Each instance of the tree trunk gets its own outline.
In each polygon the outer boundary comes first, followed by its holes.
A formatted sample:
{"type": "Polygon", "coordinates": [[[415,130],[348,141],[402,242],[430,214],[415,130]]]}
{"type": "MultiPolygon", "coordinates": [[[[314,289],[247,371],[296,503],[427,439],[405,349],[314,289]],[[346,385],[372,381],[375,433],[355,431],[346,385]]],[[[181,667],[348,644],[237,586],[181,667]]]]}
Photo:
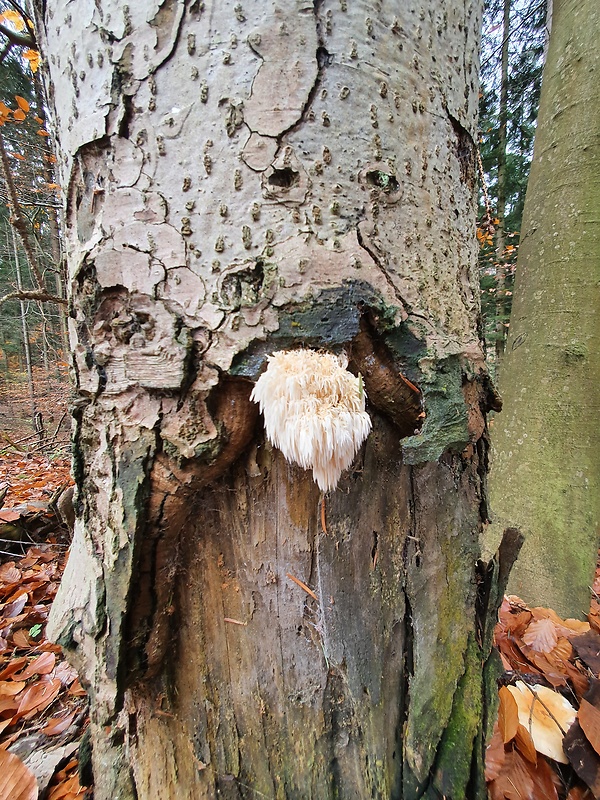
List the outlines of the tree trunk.
{"type": "MultiPolygon", "coordinates": [[[[506,409],[494,428],[494,456],[491,480],[493,508],[498,517],[498,531],[510,520],[522,527],[528,538],[512,577],[511,590],[530,602],[551,606],[564,616],[580,616],[589,610],[589,592],[598,550],[598,528],[600,521],[600,439],[597,422],[600,339],[597,315],[600,304],[598,269],[600,262],[600,158],[597,138],[600,115],[599,57],[600,15],[595,0],[555,2],[550,45],[544,75],[534,155],[526,198],[510,332],[500,385],[506,409]]],[[[489,534],[492,550],[496,543],[493,528],[489,534]]]]}
{"type": "Polygon", "coordinates": [[[496,302],[495,379],[499,376],[501,362],[504,352],[505,341],[506,279],[505,249],[506,245],[506,230],[505,225],[507,169],[506,161],[507,157],[508,99],[508,79],[511,0],[504,0],[501,57],[501,76],[498,139],[497,178],[497,215],[498,223],[496,231],[496,302]]]}
{"type": "Polygon", "coordinates": [[[475,227],[475,133],[479,4],[456,2],[387,11],[339,0],[308,2],[120,4],[106,0],[73,8],[65,0],[38,16],[39,37],[48,62],[65,199],[72,305],[71,334],[80,400],[75,413],[76,534],[50,627],[84,677],[90,690],[95,798],[352,798],[483,797],[484,726],[495,691],[489,638],[512,547],[501,563],[479,564],[481,525],[486,519],[486,408],[493,399],[480,352],[475,227]],[[289,464],[266,441],[250,392],[270,352],[300,346],[348,353],[351,368],[363,376],[374,431],[339,487],[322,501],[309,473],[289,464]]]}

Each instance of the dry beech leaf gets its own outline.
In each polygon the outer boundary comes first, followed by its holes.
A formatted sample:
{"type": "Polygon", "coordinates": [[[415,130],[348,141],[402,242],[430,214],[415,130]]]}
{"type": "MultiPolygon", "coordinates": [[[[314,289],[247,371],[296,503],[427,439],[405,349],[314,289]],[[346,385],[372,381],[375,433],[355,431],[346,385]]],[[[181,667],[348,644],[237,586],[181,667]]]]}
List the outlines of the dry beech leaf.
{"type": "Polygon", "coordinates": [[[535,620],[547,618],[552,620],[557,626],[559,635],[566,636],[570,636],[576,634],[582,634],[589,631],[589,623],[570,618],[564,620],[552,609],[540,607],[530,609],[535,620]]]}
{"type": "Polygon", "coordinates": [[[3,623],[20,615],[24,608],[28,598],[28,594],[19,588],[19,590],[15,593],[16,597],[6,604],[2,610],[3,623]]]}
{"type": "Polygon", "coordinates": [[[8,717],[10,718],[0,721],[0,733],[1,733],[8,727],[12,724],[12,718],[8,717]]]}
{"type": "Polygon", "coordinates": [[[491,800],[558,800],[558,795],[553,779],[553,774],[548,762],[539,758],[537,766],[525,760],[517,750],[508,750],[501,773],[495,780],[488,784],[489,796],[491,800]]]}
{"type": "Polygon", "coordinates": [[[12,642],[16,647],[23,648],[31,648],[31,643],[28,636],[26,631],[23,629],[18,629],[12,636],[12,642]]]}
{"type": "Polygon", "coordinates": [[[578,715],[579,724],[588,740],[598,755],[600,755],[600,709],[596,707],[586,700],[582,699],[578,715]]]}
{"type": "Polygon", "coordinates": [[[552,690],[540,685],[529,686],[522,681],[517,681],[515,685],[507,687],[517,702],[519,717],[519,721],[526,729],[530,733],[537,751],[561,763],[569,763],[562,746],[563,737],[576,719],[576,711],[565,698],[552,690]]]}
{"type": "Polygon", "coordinates": [[[488,783],[494,780],[500,775],[505,761],[506,753],[502,737],[496,722],[494,729],[493,734],[486,749],[485,762],[485,779],[488,783]]]}
{"type": "Polygon", "coordinates": [[[519,720],[518,707],[516,701],[506,686],[499,689],[499,697],[500,701],[498,715],[498,727],[504,744],[510,742],[516,735],[519,724],[519,720]]]}
{"type": "Polygon", "coordinates": [[[571,765],[578,776],[591,790],[595,799],[600,798],[600,759],[581,729],[579,722],[576,722],[571,728],[564,740],[564,748],[569,758],[571,765]]]}
{"type": "Polygon", "coordinates": [[[531,736],[526,728],[521,724],[519,723],[515,737],[515,743],[518,750],[524,757],[528,761],[535,765],[537,764],[537,752],[531,736]]]}
{"type": "Polygon", "coordinates": [[[16,512],[11,509],[2,509],[0,512],[0,520],[7,522],[11,522],[15,521],[19,519],[21,515],[19,512],[16,512]]]}
{"type": "Polygon", "coordinates": [[[78,678],[72,683],[67,693],[72,696],[86,696],[87,694],[86,690],[82,687],[78,678]]]}
{"type": "Polygon", "coordinates": [[[0,750],[0,797],[3,800],[37,800],[38,796],[38,788],[36,779],[33,774],[17,756],[12,753],[6,751],[0,750]]]}
{"type": "Polygon", "coordinates": [[[0,570],[0,582],[11,585],[17,584],[21,578],[21,571],[15,567],[15,562],[9,562],[3,566],[4,568],[0,570]]]}
{"type": "Polygon", "coordinates": [[[5,716],[9,714],[13,715],[20,702],[20,699],[16,697],[2,697],[0,700],[0,715],[5,716]]]}
{"type": "Polygon", "coordinates": [[[60,716],[50,719],[46,725],[40,731],[48,736],[62,734],[72,723],[78,711],[76,710],[65,715],[64,713],[60,716]]]}
{"type": "Polygon", "coordinates": [[[572,636],[570,640],[579,657],[596,675],[600,675],[600,635],[594,631],[590,631],[582,635],[572,636]]]}
{"type": "Polygon", "coordinates": [[[51,652],[45,652],[38,657],[32,660],[22,672],[13,676],[15,680],[25,680],[36,674],[42,675],[49,674],[54,668],[56,660],[56,656],[51,652]]]}
{"type": "Polygon", "coordinates": [[[551,619],[546,618],[532,621],[522,637],[524,643],[528,645],[534,650],[541,653],[548,653],[553,650],[558,641],[557,627],[551,619]]]}
{"type": "Polygon", "coordinates": [[[26,685],[26,681],[18,681],[0,681],[0,697],[11,697],[19,693],[26,685]]]}
{"type": "Polygon", "coordinates": [[[29,686],[25,691],[17,710],[17,718],[27,717],[33,713],[37,713],[47,707],[59,694],[61,687],[61,682],[57,679],[42,678],[29,686]]]}

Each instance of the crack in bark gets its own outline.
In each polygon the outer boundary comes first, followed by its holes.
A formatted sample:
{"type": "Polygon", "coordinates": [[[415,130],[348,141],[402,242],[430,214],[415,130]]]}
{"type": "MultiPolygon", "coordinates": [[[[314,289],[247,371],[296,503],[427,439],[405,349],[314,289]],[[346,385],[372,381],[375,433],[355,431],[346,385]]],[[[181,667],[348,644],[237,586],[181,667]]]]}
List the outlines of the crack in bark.
{"type": "Polygon", "coordinates": [[[407,579],[409,568],[409,553],[412,542],[417,542],[417,514],[416,505],[417,489],[415,481],[415,467],[409,467],[410,487],[408,504],[411,517],[410,533],[405,540],[403,550],[403,589],[405,608],[402,622],[403,630],[403,659],[401,675],[401,690],[402,706],[399,716],[396,740],[400,747],[400,788],[403,797],[405,772],[407,765],[405,740],[404,736],[408,721],[410,706],[410,680],[414,672],[414,657],[413,653],[414,631],[412,620],[412,607],[407,579]]]}
{"type": "Polygon", "coordinates": [[[288,134],[298,129],[302,124],[306,123],[306,116],[310,109],[321,83],[325,68],[333,62],[327,59],[333,58],[328,52],[321,31],[321,21],[319,15],[319,8],[322,4],[323,0],[314,0],[313,12],[315,17],[315,22],[317,37],[317,47],[315,53],[315,60],[317,64],[317,73],[313,84],[308,93],[307,98],[300,112],[298,119],[275,137],[281,147],[283,138],[288,134]],[[319,51],[324,51],[329,58],[325,59],[319,58],[319,51]]]}
{"type": "Polygon", "coordinates": [[[394,282],[382,263],[380,257],[376,253],[372,247],[368,245],[364,238],[359,226],[357,224],[356,231],[358,244],[371,258],[384,277],[399,302],[404,310],[408,315],[410,311],[410,305],[402,296],[394,282]]]}

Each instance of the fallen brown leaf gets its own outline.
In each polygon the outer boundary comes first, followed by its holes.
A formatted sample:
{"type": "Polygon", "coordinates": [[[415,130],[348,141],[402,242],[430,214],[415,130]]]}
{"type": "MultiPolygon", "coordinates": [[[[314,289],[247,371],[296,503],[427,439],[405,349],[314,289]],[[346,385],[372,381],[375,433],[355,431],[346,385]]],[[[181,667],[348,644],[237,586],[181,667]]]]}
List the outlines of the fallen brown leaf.
{"type": "Polygon", "coordinates": [[[590,669],[598,677],[600,674],[600,635],[595,631],[590,631],[581,635],[570,637],[570,641],[579,657],[590,669]]]}
{"type": "Polygon", "coordinates": [[[51,718],[45,726],[41,730],[41,732],[49,736],[61,734],[62,733],[69,728],[77,714],[77,710],[51,718]]]}
{"type": "Polygon", "coordinates": [[[509,750],[505,755],[505,760],[499,776],[488,785],[490,800],[558,800],[558,795],[554,780],[553,773],[548,763],[543,758],[539,759],[537,765],[530,763],[516,750],[509,750]]]}
{"type": "Polygon", "coordinates": [[[600,799],[600,758],[584,734],[577,720],[565,737],[563,742],[564,750],[574,770],[581,780],[590,788],[595,800],[600,799]]]}
{"type": "Polygon", "coordinates": [[[500,701],[498,715],[498,728],[504,744],[510,742],[516,735],[519,724],[519,716],[517,703],[507,687],[501,687],[499,690],[499,699],[500,701]]]}
{"type": "Polygon", "coordinates": [[[37,800],[38,796],[38,791],[37,782],[33,774],[17,756],[4,750],[0,750],[0,798],[3,800],[37,800]]]}
{"type": "Polygon", "coordinates": [[[24,692],[15,717],[14,721],[23,717],[27,718],[32,712],[37,713],[48,707],[58,695],[61,689],[61,681],[55,678],[51,679],[44,676],[34,683],[31,684],[24,692]]]}
{"type": "Polygon", "coordinates": [[[594,706],[586,700],[582,699],[578,715],[579,723],[586,737],[597,754],[600,755],[600,709],[594,706]]]}
{"type": "Polygon", "coordinates": [[[25,680],[32,677],[36,674],[41,675],[45,675],[51,673],[55,666],[56,660],[55,654],[51,652],[46,652],[31,661],[25,669],[20,673],[13,676],[14,680],[25,680]]]}
{"type": "Polygon", "coordinates": [[[520,724],[524,726],[531,736],[537,751],[561,763],[568,763],[568,759],[563,751],[562,742],[564,734],[569,730],[576,717],[576,711],[567,700],[556,692],[541,685],[530,686],[521,681],[517,681],[515,685],[507,687],[517,703],[520,724]]]}
{"type": "Polygon", "coordinates": [[[522,636],[523,641],[534,650],[541,653],[548,653],[553,650],[558,641],[557,625],[550,618],[542,618],[531,622],[522,636]]]}

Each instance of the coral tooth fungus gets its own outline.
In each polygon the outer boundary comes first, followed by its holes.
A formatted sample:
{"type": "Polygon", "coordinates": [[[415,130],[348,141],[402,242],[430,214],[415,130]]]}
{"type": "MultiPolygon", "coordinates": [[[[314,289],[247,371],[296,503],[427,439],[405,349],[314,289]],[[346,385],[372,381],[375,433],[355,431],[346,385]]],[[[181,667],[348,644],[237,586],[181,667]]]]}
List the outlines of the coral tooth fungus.
{"type": "Polygon", "coordinates": [[[365,395],[361,380],[348,371],[346,357],[304,349],[289,351],[278,351],[269,356],[267,369],[258,380],[250,398],[259,404],[264,417],[267,437],[284,455],[288,461],[296,463],[305,469],[312,468],[314,479],[322,491],[335,489],[343,471],[350,466],[357,451],[371,430],[371,420],[365,409],[365,395]]]}

